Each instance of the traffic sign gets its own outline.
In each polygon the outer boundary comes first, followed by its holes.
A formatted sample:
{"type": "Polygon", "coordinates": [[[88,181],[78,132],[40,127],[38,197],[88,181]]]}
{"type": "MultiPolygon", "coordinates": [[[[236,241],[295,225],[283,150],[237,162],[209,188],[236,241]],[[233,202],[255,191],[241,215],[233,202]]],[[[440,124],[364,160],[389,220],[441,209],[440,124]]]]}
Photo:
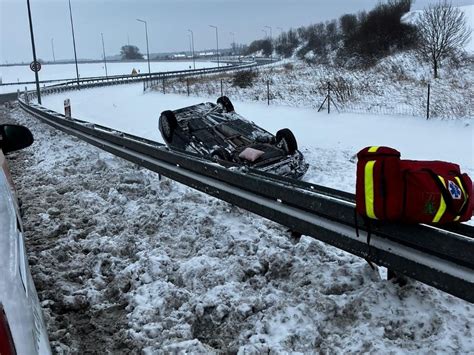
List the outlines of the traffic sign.
{"type": "Polygon", "coordinates": [[[41,63],[37,61],[34,61],[30,63],[30,69],[34,72],[39,72],[41,69],[41,63]]]}

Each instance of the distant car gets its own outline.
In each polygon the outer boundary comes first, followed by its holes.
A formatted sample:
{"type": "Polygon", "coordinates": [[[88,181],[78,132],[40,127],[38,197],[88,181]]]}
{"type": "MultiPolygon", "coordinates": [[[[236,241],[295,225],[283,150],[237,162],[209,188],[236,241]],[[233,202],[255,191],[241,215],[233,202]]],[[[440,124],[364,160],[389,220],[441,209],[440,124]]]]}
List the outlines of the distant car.
{"type": "Polygon", "coordinates": [[[0,125],[0,266],[0,355],[27,354],[51,354],[50,347],[40,305],[37,294],[31,275],[25,250],[23,231],[16,194],[4,154],[32,145],[33,139],[32,134],[26,127],[15,125],[0,125]]]}
{"type": "Polygon", "coordinates": [[[304,175],[308,168],[302,153],[298,149],[297,142],[292,132],[286,128],[280,130],[274,135],[241,116],[234,111],[233,105],[228,97],[224,96],[217,99],[217,104],[207,102],[171,111],[163,111],[159,119],[159,129],[164,140],[170,148],[178,150],[196,153],[227,166],[246,166],[287,177],[300,178],[304,175]]]}

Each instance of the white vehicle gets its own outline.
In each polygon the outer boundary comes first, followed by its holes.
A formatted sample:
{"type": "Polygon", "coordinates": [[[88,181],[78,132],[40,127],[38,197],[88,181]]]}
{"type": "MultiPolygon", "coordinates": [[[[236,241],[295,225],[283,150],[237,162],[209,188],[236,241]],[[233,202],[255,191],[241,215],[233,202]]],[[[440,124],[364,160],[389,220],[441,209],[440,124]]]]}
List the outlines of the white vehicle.
{"type": "Polygon", "coordinates": [[[0,355],[27,354],[51,354],[50,347],[35,286],[32,279],[25,250],[23,231],[16,194],[4,154],[32,145],[33,139],[32,134],[26,127],[15,125],[0,125],[0,261],[0,355]]]}

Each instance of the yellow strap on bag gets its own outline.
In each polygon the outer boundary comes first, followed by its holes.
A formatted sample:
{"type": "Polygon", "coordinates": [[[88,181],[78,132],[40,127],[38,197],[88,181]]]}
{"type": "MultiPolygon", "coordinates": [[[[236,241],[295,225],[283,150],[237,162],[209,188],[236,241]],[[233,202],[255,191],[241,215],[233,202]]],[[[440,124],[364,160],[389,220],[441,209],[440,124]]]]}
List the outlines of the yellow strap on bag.
{"type": "MultiPolygon", "coordinates": [[[[369,218],[376,219],[375,210],[374,203],[375,205],[374,196],[374,168],[376,161],[372,160],[367,162],[364,168],[365,195],[366,214],[369,218]]],[[[373,147],[368,150],[370,151],[373,147]]]]}
{"type": "MultiPolygon", "coordinates": [[[[444,214],[446,210],[446,203],[441,193],[440,198],[440,205],[436,214],[432,221],[433,223],[437,223],[440,221],[444,214]]],[[[445,188],[446,188],[446,183],[443,177],[442,177],[438,175],[439,180],[441,181],[445,188]]]]}

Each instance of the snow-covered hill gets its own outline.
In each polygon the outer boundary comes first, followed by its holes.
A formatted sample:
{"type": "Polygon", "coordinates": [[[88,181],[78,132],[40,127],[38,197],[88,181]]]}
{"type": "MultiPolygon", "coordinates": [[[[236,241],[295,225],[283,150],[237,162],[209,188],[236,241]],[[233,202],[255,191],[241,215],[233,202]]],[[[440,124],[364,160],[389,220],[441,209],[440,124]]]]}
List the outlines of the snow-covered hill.
{"type": "MultiPolygon", "coordinates": [[[[193,96],[220,96],[222,80],[224,94],[236,100],[267,102],[267,81],[270,89],[271,104],[286,105],[294,107],[319,108],[327,93],[328,81],[331,86],[331,98],[338,107],[333,107],[333,112],[366,113],[381,115],[397,115],[426,117],[428,87],[430,83],[430,117],[449,119],[474,119],[474,66],[467,62],[459,66],[445,65],[439,71],[439,78],[434,81],[431,66],[418,60],[415,53],[409,51],[396,54],[379,61],[377,65],[367,69],[344,68],[327,65],[310,65],[298,60],[286,61],[286,64],[260,69],[258,77],[252,86],[244,89],[234,86],[230,75],[222,75],[214,77],[197,78],[191,81],[190,91],[193,96]]],[[[167,92],[187,94],[186,80],[178,80],[167,82],[167,92]]],[[[162,90],[161,84],[156,87],[157,92],[162,90]]]]}

